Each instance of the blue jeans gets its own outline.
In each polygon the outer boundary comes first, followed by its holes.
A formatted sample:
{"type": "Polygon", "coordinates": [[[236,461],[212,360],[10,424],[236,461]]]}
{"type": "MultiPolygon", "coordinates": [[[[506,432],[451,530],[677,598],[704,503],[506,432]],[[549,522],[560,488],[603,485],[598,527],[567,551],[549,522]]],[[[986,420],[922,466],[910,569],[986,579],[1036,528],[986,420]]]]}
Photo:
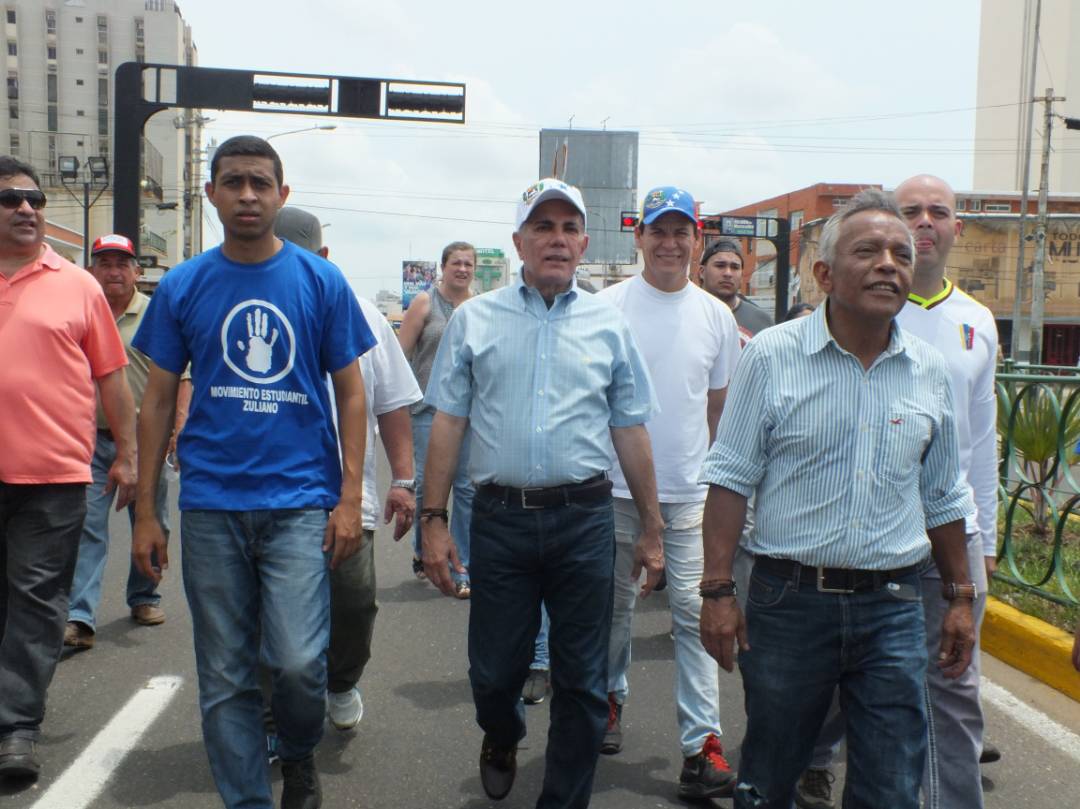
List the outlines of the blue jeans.
{"type": "Polygon", "coordinates": [[[326,657],[330,631],[330,601],[327,557],[321,549],[328,513],[324,508],[254,512],[184,511],[181,518],[182,558],[185,591],[192,616],[203,734],[211,769],[225,806],[231,809],[272,809],[272,795],[266,758],[258,670],[261,661],[273,678],[273,714],[279,734],[279,752],[282,760],[299,760],[311,755],[322,735],[327,680],[326,657]]]}
{"type": "Polygon", "coordinates": [[[552,694],[544,783],[537,809],[579,809],[589,804],[594,773],[607,718],[607,641],[610,630],[614,547],[612,506],[609,499],[529,511],[480,492],[474,501],[472,579],[474,586],[470,611],[469,634],[470,676],[478,724],[498,747],[513,747],[526,733],[521,693],[534,652],[534,641],[541,624],[541,602],[550,614],[552,694]]]}
{"type": "Polygon", "coordinates": [[[36,740],[44,717],[46,694],[60,657],[71,579],[74,571],[78,537],[86,507],[85,484],[8,484],[0,481],[0,740],[13,735],[36,740]]]}
{"type": "Polygon", "coordinates": [[[536,670],[546,670],[550,669],[550,658],[548,640],[550,628],[550,619],[546,607],[541,603],[541,625],[535,639],[534,648],[534,656],[530,668],[536,670]]]}
{"type": "MultiPolygon", "coordinates": [[[[469,437],[467,432],[461,445],[457,468],[453,482],[450,533],[457,548],[460,562],[468,572],[470,566],[470,545],[472,504],[475,492],[475,488],[468,474],[469,450],[469,437]]],[[[434,412],[429,409],[411,416],[415,469],[415,494],[417,515],[423,506],[423,489],[424,469],[434,412]]],[[[417,558],[422,558],[421,519],[414,520],[414,553],[417,558]]],[[[460,575],[451,570],[454,581],[469,581],[469,574],[460,575]]]]}
{"type": "MultiPolygon", "coordinates": [[[[101,595],[101,584],[106,564],[109,541],[108,524],[110,511],[115,498],[115,490],[108,493],[104,491],[109,470],[116,457],[115,444],[109,436],[99,431],[91,464],[93,482],[86,490],[86,515],[79,543],[78,556],[71,591],[68,621],[78,621],[93,630],[97,627],[95,618],[101,595]]],[[[157,605],[161,600],[153,581],[140,573],[132,560],[130,564],[125,598],[130,609],[143,604],[157,605]]],[[[162,474],[156,496],[155,511],[167,539],[169,535],[167,504],[167,481],[162,474]]],[[[130,521],[134,526],[135,512],[133,503],[127,508],[130,521]]],[[[158,564],[155,556],[153,563],[158,564]]]]}
{"type": "Polygon", "coordinates": [[[818,593],[815,581],[789,580],[764,571],[759,563],[753,571],[747,601],[748,651],[738,653],[747,713],[747,728],[742,749],[734,806],[744,809],[790,809],[796,781],[809,764],[816,739],[836,690],[847,718],[848,764],[843,801],[844,809],[917,809],[927,740],[927,723],[924,688],[927,659],[920,579],[916,571],[875,591],[850,594],[818,593]]]}
{"type": "MultiPolygon", "coordinates": [[[[720,735],[718,666],[705,650],[700,639],[701,598],[697,593],[704,569],[702,530],[703,502],[659,504],[665,525],[663,545],[675,647],[675,704],[682,756],[689,757],[700,753],[709,734],[720,735]]],[[[631,657],[632,618],[639,584],[630,578],[633,565],[633,549],[641,530],[638,513],[631,499],[615,498],[616,555],[612,628],[608,656],[608,688],[619,704],[624,704],[630,694],[627,674],[631,657]]]]}

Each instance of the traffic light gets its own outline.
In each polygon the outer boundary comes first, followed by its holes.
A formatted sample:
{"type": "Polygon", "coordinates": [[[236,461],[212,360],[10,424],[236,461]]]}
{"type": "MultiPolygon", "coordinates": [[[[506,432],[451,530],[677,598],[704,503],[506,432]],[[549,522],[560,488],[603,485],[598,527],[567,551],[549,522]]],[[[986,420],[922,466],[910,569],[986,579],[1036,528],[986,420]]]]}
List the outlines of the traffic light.
{"type": "Polygon", "coordinates": [[[636,212],[632,211],[623,211],[621,214],[621,232],[631,232],[636,229],[638,222],[638,216],[636,212]]]}

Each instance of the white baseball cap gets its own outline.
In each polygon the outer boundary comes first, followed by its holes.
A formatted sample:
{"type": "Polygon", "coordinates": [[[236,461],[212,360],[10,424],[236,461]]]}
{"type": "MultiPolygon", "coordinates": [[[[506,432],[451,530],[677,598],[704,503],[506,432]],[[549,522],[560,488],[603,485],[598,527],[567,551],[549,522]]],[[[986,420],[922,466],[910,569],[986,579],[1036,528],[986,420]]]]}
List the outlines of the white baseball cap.
{"type": "Polygon", "coordinates": [[[520,230],[537,206],[552,199],[563,199],[575,207],[583,215],[587,227],[587,212],[582,195],[579,189],[560,180],[552,178],[545,178],[529,186],[522,194],[517,206],[515,222],[515,233],[520,230]]]}

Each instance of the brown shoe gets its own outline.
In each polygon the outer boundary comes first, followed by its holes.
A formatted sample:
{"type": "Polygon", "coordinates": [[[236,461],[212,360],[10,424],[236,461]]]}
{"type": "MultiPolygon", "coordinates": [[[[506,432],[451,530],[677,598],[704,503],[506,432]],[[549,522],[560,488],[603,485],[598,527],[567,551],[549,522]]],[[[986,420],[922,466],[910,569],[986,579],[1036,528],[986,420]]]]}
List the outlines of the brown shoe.
{"type": "Polygon", "coordinates": [[[77,649],[89,649],[93,647],[95,643],[95,633],[90,627],[80,622],[76,622],[72,621],[67,623],[65,629],[63,643],[64,647],[69,647],[77,649]]]}
{"type": "Polygon", "coordinates": [[[137,623],[144,626],[151,626],[163,624],[165,620],[165,614],[163,610],[154,604],[141,604],[132,608],[131,613],[132,619],[137,623]]]}

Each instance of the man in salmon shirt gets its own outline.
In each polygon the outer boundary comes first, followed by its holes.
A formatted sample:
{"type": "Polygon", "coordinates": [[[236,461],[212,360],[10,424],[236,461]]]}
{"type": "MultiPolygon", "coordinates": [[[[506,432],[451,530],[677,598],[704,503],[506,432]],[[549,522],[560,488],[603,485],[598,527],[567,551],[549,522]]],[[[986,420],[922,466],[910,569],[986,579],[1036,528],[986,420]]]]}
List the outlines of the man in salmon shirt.
{"type": "Polygon", "coordinates": [[[60,257],[45,242],[45,199],[33,168],[7,156],[0,158],[0,560],[0,778],[35,779],[41,769],[36,750],[47,690],[58,662],[67,616],[69,595],[86,504],[86,485],[91,482],[90,464],[95,442],[95,387],[116,444],[117,455],[108,473],[108,487],[117,489],[117,509],[132,501],[135,482],[135,408],[124,370],[128,358],[102,288],[90,274],[60,257]]]}

